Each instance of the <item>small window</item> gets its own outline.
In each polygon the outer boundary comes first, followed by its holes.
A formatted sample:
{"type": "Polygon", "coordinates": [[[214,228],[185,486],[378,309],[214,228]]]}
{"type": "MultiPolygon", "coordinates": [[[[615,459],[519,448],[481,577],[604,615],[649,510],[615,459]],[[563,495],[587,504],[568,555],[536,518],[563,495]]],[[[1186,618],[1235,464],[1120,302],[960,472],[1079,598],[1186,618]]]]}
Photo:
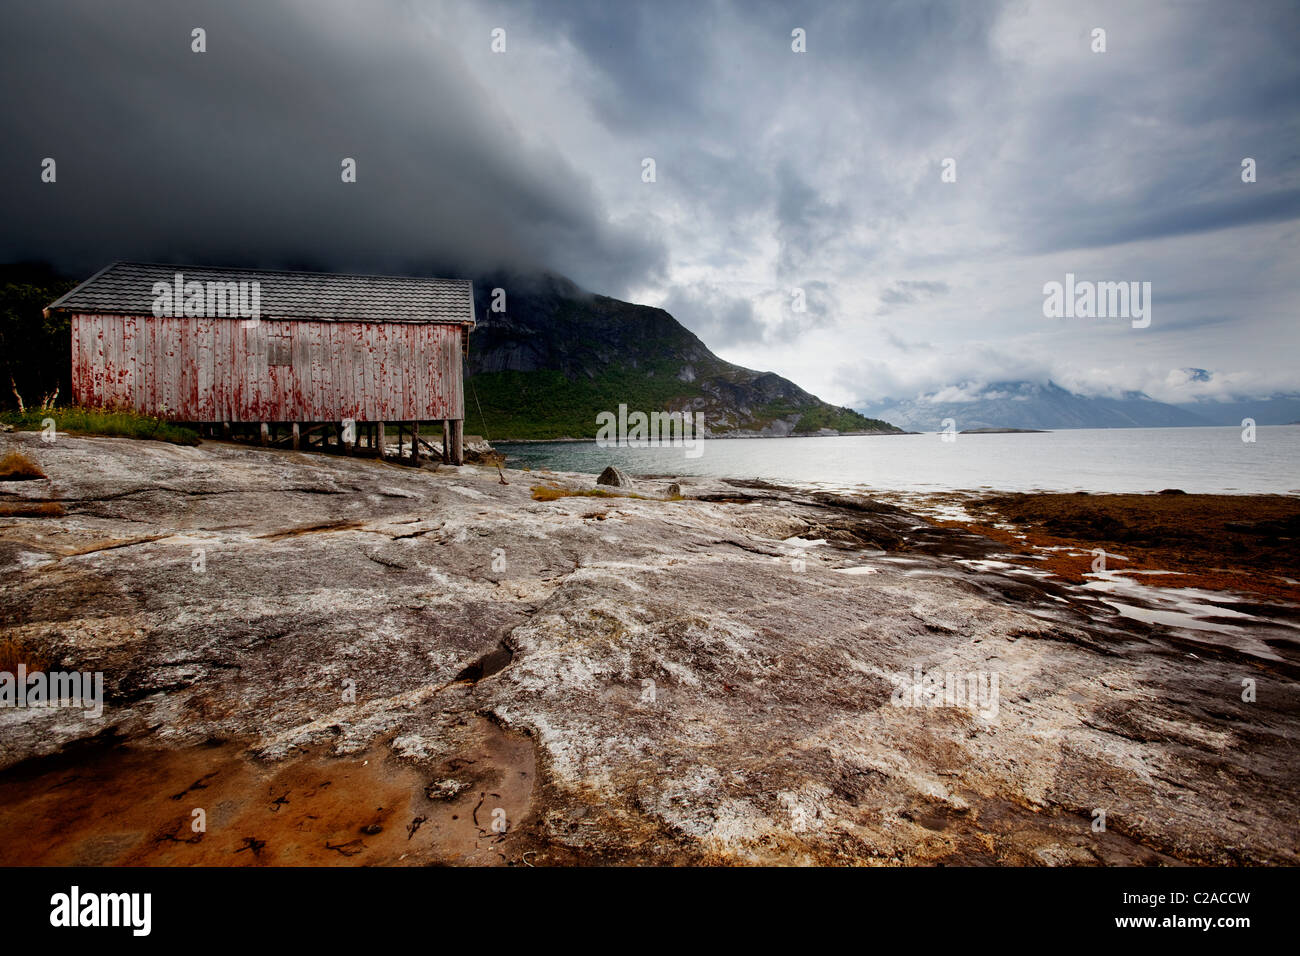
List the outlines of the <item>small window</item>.
{"type": "Polygon", "coordinates": [[[272,332],[267,335],[267,362],[269,366],[292,366],[292,353],[290,340],[288,334],[284,332],[272,332]]]}

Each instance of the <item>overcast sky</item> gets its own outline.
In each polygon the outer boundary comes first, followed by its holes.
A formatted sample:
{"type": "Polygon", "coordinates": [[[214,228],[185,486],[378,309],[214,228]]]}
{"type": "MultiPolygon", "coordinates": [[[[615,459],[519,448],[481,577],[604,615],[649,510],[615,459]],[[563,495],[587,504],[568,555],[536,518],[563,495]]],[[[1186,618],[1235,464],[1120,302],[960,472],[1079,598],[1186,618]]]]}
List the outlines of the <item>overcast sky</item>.
{"type": "Polygon", "coordinates": [[[41,258],[83,275],[116,258],[408,273],[486,270],[500,265],[557,271],[594,291],[667,308],[726,360],[783,374],[830,401],[858,405],[1010,379],[1047,380],[1093,394],[1136,388],[1169,402],[1207,395],[1255,397],[1300,387],[1300,3],[1278,2],[1008,2],[712,3],[272,2],[41,2],[1,13],[0,261],[41,258]],[[1044,318],[1043,284],[1077,278],[1152,283],[1151,326],[1140,329],[1123,319],[1044,318]],[[342,158],[356,159],[357,182],[341,182],[342,158]],[[41,182],[43,158],[56,159],[56,183],[41,182]],[[192,28],[206,30],[206,53],[192,53],[192,28]],[[1242,182],[1243,158],[1255,159],[1257,182],[1242,182]],[[1210,369],[1209,381],[1191,381],[1183,368],[1210,369]],[[956,182],[941,181],[946,158],[955,159],[956,182]],[[794,52],[792,30],[805,30],[806,52],[794,52]],[[1093,52],[1095,28],[1105,29],[1106,52],[1093,52]],[[643,182],[644,159],[654,159],[656,182],[643,182]],[[792,290],[802,288],[807,311],[794,311],[792,290]],[[505,52],[492,51],[495,28],[504,29],[505,52]]]}

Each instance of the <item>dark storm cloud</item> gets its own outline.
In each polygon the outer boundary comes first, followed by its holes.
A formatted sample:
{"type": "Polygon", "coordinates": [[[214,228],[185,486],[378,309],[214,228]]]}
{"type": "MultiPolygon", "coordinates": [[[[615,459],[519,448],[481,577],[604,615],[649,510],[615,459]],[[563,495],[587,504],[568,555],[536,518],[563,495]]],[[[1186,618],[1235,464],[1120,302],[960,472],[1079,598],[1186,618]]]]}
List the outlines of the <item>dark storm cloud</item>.
{"type": "MultiPolygon", "coordinates": [[[[43,258],[82,273],[116,257],[394,271],[550,267],[614,293],[662,273],[667,254],[656,238],[614,228],[583,173],[543,147],[528,147],[465,69],[460,48],[469,38],[437,38],[405,6],[239,3],[50,3],[9,9],[0,39],[0,79],[8,101],[0,123],[0,177],[5,193],[0,259],[43,258]],[[197,25],[207,30],[207,53],[190,52],[190,30],[197,25]],[[39,182],[42,158],[57,159],[57,184],[39,182]],[[341,183],[341,160],[357,160],[357,183],[341,183]]],[[[488,36],[471,38],[486,51],[488,36]]]]}
{"type": "Polygon", "coordinates": [[[611,2],[604,0],[572,0],[568,2],[543,2],[532,4],[533,21],[567,37],[602,79],[589,90],[590,100],[607,128],[656,135],[707,117],[700,91],[704,90],[717,44],[720,39],[715,13],[723,5],[695,0],[659,0],[653,3],[611,2]]]}

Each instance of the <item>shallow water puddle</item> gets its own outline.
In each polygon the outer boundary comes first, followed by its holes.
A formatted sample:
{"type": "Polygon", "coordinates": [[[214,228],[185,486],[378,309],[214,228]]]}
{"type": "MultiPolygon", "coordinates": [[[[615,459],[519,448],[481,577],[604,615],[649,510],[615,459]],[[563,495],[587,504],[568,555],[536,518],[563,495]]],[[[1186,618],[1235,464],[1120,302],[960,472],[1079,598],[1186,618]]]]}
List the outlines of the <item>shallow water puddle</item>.
{"type": "Polygon", "coordinates": [[[799,548],[810,548],[824,545],[827,543],[825,538],[812,539],[801,538],[797,536],[783,539],[781,543],[788,546],[799,548]]]}
{"type": "Polygon", "coordinates": [[[1276,661],[1283,660],[1270,646],[1267,638],[1294,638],[1300,628],[1289,622],[1270,619],[1222,605],[1246,598],[1227,592],[1216,592],[1192,588],[1151,587],[1122,573],[1102,572],[1091,575],[1080,588],[1098,595],[1100,600],[1123,616],[1136,621],[1197,633],[1203,641],[1206,635],[1213,634],[1218,638],[1207,643],[1228,645],[1257,656],[1276,661]]]}
{"type": "Polygon", "coordinates": [[[1052,572],[1042,570],[1007,561],[990,558],[986,559],[956,558],[953,562],[973,570],[987,572],[1000,572],[1010,574],[1017,574],[1040,578],[1047,578],[1052,576],[1052,572]]]}

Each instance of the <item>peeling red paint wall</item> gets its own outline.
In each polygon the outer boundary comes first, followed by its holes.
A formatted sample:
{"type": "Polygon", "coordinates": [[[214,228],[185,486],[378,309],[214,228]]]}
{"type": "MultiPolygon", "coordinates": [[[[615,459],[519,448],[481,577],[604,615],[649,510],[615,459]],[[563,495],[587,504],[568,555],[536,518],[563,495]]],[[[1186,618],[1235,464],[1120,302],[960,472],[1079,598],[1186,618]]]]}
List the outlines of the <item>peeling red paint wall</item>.
{"type": "Polygon", "coordinates": [[[462,326],[446,324],[280,321],[264,319],[246,328],[243,320],[75,313],[71,318],[73,391],[76,402],[96,406],[119,406],[180,421],[204,422],[398,421],[464,419],[461,349],[462,326]]]}

